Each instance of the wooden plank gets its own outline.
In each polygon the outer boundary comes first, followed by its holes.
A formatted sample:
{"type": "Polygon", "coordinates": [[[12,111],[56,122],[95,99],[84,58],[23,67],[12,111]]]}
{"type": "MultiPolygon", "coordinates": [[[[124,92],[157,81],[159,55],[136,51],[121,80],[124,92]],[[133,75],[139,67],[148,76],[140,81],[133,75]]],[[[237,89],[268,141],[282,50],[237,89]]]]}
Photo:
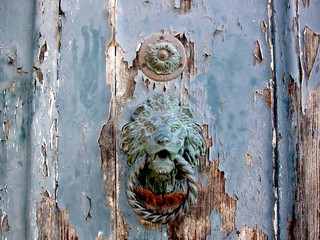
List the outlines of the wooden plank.
{"type": "Polygon", "coordinates": [[[309,94],[306,111],[301,120],[302,120],[300,129],[301,139],[299,152],[301,153],[299,174],[300,180],[299,188],[301,196],[299,204],[299,215],[300,219],[299,230],[299,239],[320,239],[320,216],[319,212],[320,204],[320,134],[319,130],[320,116],[320,84],[316,89],[309,94]]]}
{"type": "Polygon", "coordinates": [[[106,198],[107,194],[103,182],[103,177],[101,173],[101,161],[98,140],[103,124],[107,121],[110,103],[110,87],[106,85],[106,68],[109,64],[106,60],[106,47],[111,38],[111,29],[108,25],[107,1],[103,0],[93,1],[82,0],[76,1],[61,0],[59,10],[60,26],[60,54],[58,74],[57,107],[58,116],[57,127],[57,143],[58,153],[57,157],[56,196],[56,204],[61,212],[68,211],[69,224],[75,228],[76,236],[80,239],[108,238],[111,233],[110,220],[110,206],[106,198]]]}
{"type": "Polygon", "coordinates": [[[320,160],[319,155],[320,144],[318,135],[319,131],[318,125],[320,120],[319,110],[320,74],[318,70],[319,66],[319,43],[320,27],[319,25],[320,17],[316,12],[320,7],[319,1],[303,1],[303,3],[296,1],[296,9],[295,26],[297,53],[299,64],[299,84],[292,84],[291,92],[296,100],[293,107],[297,112],[298,123],[296,127],[298,143],[297,144],[297,172],[298,184],[296,189],[297,213],[295,220],[294,237],[298,239],[319,239],[320,235],[319,194],[319,188],[320,182],[319,174],[320,170],[319,165],[320,160]]]}
{"type": "Polygon", "coordinates": [[[28,1],[19,0],[17,1],[0,1],[0,93],[0,124],[1,128],[0,133],[0,239],[25,239],[28,234],[28,229],[25,222],[28,206],[28,173],[30,161],[28,154],[30,149],[29,119],[31,106],[32,76],[33,34],[33,9],[34,5],[28,1]]]}

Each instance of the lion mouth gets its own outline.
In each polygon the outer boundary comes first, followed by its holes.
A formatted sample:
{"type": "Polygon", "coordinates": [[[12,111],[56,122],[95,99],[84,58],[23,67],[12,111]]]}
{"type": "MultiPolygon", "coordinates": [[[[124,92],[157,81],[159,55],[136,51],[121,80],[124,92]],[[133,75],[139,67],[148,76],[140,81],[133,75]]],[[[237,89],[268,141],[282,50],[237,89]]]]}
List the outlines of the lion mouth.
{"type": "Polygon", "coordinates": [[[171,161],[173,159],[170,157],[172,157],[169,151],[167,150],[163,150],[159,152],[156,154],[160,159],[163,159],[170,158],[171,161]]]}
{"type": "Polygon", "coordinates": [[[176,169],[174,161],[172,159],[173,155],[169,151],[165,150],[162,150],[157,153],[152,161],[148,165],[148,173],[146,177],[146,183],[149,188],[152,192],[156,194],[160,194],[169,193],[173,191],[175,184],[176,169]]]}

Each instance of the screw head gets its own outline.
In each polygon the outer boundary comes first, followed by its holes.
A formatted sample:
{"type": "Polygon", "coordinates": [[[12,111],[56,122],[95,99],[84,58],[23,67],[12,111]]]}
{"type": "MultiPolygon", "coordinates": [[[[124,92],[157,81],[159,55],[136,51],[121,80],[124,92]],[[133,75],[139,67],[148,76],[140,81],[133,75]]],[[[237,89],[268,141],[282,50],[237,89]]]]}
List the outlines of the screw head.
{"type": "Polygon", "coordinates": [[[162,49],[157,53],[157,58],[158,56],[159,60],[164,61],[168,59],[170,55],[171,54],[167,51],[169,50],[162,49]]]}

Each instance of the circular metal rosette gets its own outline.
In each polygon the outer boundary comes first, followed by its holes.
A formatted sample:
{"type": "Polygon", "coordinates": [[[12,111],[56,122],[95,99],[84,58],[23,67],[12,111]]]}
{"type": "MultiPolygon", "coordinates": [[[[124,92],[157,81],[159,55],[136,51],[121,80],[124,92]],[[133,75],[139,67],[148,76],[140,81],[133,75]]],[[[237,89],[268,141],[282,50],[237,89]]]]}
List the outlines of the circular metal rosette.
{"type": "Polygon", "coordinates": [[[140,68],[145,75],[150,78],[156,81],[166,81],[171,80],[177,77],[183,70],[186,64],[186,57],[185,50],[181,42],[176,38],[170,35],[164,34],[155,34],[146,40],[141,46],[139,53],[139,60],[140,68]]]}

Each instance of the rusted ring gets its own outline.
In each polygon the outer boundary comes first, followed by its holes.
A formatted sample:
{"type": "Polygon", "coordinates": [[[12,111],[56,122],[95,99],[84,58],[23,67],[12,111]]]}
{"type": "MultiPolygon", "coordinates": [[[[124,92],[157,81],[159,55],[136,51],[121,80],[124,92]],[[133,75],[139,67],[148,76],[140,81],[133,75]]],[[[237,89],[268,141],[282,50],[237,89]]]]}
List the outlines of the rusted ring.
{"type": "Polygon", "coordinates": [[[159,223],[164,224],[172,222],[182,217],[189,212],[196,200],[196,196],[198,191],[197,186],[197,179],[189,162],[188,162],[181,156],[178,154],[174,160],[175,164],[179,170],[183,173],[187,181],[188,188],[187,193],[183,201],[176,209],[171,212],[163,214],[154,213],[145,208],[141,204],[137,199],[136,194],[134,191],[137,179],[139,174],[146,162],[146,157],[142,157],[137,160],[133,166],[128,179],[126,193],[129,205],[131,206],[135,213],[145,220],[149,221],[153,223],[159,223]]]}

